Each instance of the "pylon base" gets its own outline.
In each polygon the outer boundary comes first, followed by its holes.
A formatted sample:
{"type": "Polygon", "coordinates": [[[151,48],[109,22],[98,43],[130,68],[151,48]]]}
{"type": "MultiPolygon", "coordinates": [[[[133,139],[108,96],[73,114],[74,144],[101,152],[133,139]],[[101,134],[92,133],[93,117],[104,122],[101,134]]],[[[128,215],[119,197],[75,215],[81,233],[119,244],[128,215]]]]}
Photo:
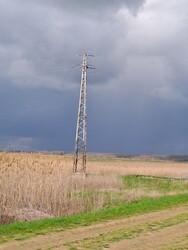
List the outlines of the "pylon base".
{"type": "Polygon", "coordinates": [[[79,179],[85,179],[87,176],[87,174],[82,172],[77,172],[72,174],[72,178],[79,179]]]}

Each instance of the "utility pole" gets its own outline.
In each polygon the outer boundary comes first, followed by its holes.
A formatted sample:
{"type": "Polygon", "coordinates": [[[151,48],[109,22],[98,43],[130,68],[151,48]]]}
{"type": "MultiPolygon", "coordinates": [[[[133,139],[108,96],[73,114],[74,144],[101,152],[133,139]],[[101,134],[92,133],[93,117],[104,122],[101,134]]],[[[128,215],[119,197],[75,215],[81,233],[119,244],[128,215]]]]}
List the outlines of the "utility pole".
{"type": "Polygon", "coordinates": [[[76,134],[75,147],[74,156],[73,169],[73,173],[79,173],[86,174],[86,141],[87,133],[86,128],[87,130],[86,123],[86,114],[87,94],[87,68],[88,70],[87,58],[88,54],[84,52],[83,57],[82,69],[81,80],[80,93],[79,104],[77,121],[76,134]]]}

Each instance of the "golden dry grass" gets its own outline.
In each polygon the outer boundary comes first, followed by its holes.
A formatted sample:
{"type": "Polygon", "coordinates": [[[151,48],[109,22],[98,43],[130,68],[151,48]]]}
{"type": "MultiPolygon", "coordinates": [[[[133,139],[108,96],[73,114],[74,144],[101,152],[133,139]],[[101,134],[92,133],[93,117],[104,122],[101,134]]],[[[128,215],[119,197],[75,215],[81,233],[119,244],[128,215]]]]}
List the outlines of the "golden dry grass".
{"type": "Polygon", "coordinates": [[[17,220],[38,219],[40,216],[39,212],[41,213],[41,217],[70,215],[76,213],[97,210],[103,207],[105,202],[105,196],[103,190],[118,188],[121,188],[122,184],[117,175],[113,175],[104,177],[98,176],[90,176],[87,178],[72,178],[71,172],[72,168],[72,160],[68,159],[63,156],[46,155],[40,154],[18,153],[0,153],[0,222],[7,222],[17,220]],[[97,192],[93,192],[97,189],[97,192]]]}
{"type": "MultiPolygon", "coordinates": [[[[95,211],[102,208],[106,203],[106,199],[113,201],[116,200],[114,191],[123,189],[123,184],[118,175],[143,175],[167,177],[188,177],[188,164],[184,163],[160,162],[147,162],[119,161],[108,159],[98,161],[89,160],[87,166],[87,171],[90,175],[86,178],[72,178],[72,159],[70,156],[54,155],[46,155],[38,153],[0,153],[0,223],[8,223],[17,220],[29,220],[38,219],[44,217],[69,215],[81,212],[91,211],[95,211]],[[109,191],[107,196],[105,191],[109,191]]],[[[123,199],[129,201],[143,195],[142,191],[139,193],[133,190],[124,190],[123,199]]],[[[159,195],[156,193],[151,195],[159,195]]]]}
{"type": "Polygon", "coordinates": [[[188,178],[188,163],[172,162],[164,162],[160,161],[158,162],[136,161],[110,161],[110,158],[109,161],[99,162],[92,161],[88,162],[87,168],[88,172],[94,174],[94,173],[103,174],[107,174],[111,173],[119,175],[140,175],[153,176],[161,177],[182,178],[188,178]]]}

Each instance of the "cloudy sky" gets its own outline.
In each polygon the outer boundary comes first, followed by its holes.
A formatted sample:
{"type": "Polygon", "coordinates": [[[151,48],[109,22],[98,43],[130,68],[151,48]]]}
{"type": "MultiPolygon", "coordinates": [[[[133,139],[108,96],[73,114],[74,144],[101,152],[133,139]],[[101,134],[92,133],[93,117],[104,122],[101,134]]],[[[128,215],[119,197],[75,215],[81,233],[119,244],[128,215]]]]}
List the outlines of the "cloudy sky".
{"type": "Polygon", "coordinates": [[[88,151],[97,152],[109,152],[133,154],[188,154],[188,6],[188,0],[103,0],[97,1],[81,0],[0,0],[0,150],[50,150],[73,151],[74,147],[80,82],[82,56],[77,56],[85,52],[95,53],[95,58],[88,58],[90,64],[95,65],[96,70],[88,73],[88,151]]]}

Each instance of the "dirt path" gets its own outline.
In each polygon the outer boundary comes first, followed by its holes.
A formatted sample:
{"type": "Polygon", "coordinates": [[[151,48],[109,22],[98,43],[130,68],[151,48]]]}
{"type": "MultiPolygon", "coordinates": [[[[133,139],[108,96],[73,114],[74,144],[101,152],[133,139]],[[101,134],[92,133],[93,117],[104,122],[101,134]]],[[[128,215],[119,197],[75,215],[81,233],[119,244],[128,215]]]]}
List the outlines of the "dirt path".
{"type": "Polygon", "coordinates": [[[127,249],[136,250],[145,250],[170,249],[182,249],[188,249],[188,240],[186,236],[187,236],[188,232],[188,222],[185,222],[178,225],[175,225],[171,227],[162,229],[160,231],[147,234],[148,235],[142,235],[139,237],[134,238],[130,240],[124,240],[117,243],[112,244],[108,249],[111,250],[123,250],[127,249]]]}
{"type": "MultiPolygon", "coordinates": [[[[180,207],[151,213],[132,217],[124,219],[120,219],[106,222],[95,225],[82,227],[61,232],[54,233],[50,233],[46,235],[42,235],[35,237],[29,239],[24,241],[13,241],[0,245],[0,250],[12,250],[10,249],[19,250],[33,250],[62,249],[60,250],[68,249],[64,244],[68,242],[73,242],[81,241],[86,239],[91,238],[91,239],[112,231],[122,229],[128,229],[131,227],[138,226],[147,223],[152,223],[152,222],[165,220],[174,216],[184,214],[188,214],[188,206],[182,206],[180,207]]],[[[175,237],[177,241],[181,237],[185,238],[187,232],[188,235],[188,222],[183,222],[179,224],[169,227],[164,228],[158,231],[146,234],[142,234],[132,239],[123,240],[119,242],[111,244],[108,249],[120,250],[131,249],[163,249],[158,247],[164,245],[167,240],[171,244],[175,237]],[[141,241],[143,248],[139,248],[140,246],[141,241]]],[[[184,249],[188,249],[188,248],[181,248],[184,249]]]]}

